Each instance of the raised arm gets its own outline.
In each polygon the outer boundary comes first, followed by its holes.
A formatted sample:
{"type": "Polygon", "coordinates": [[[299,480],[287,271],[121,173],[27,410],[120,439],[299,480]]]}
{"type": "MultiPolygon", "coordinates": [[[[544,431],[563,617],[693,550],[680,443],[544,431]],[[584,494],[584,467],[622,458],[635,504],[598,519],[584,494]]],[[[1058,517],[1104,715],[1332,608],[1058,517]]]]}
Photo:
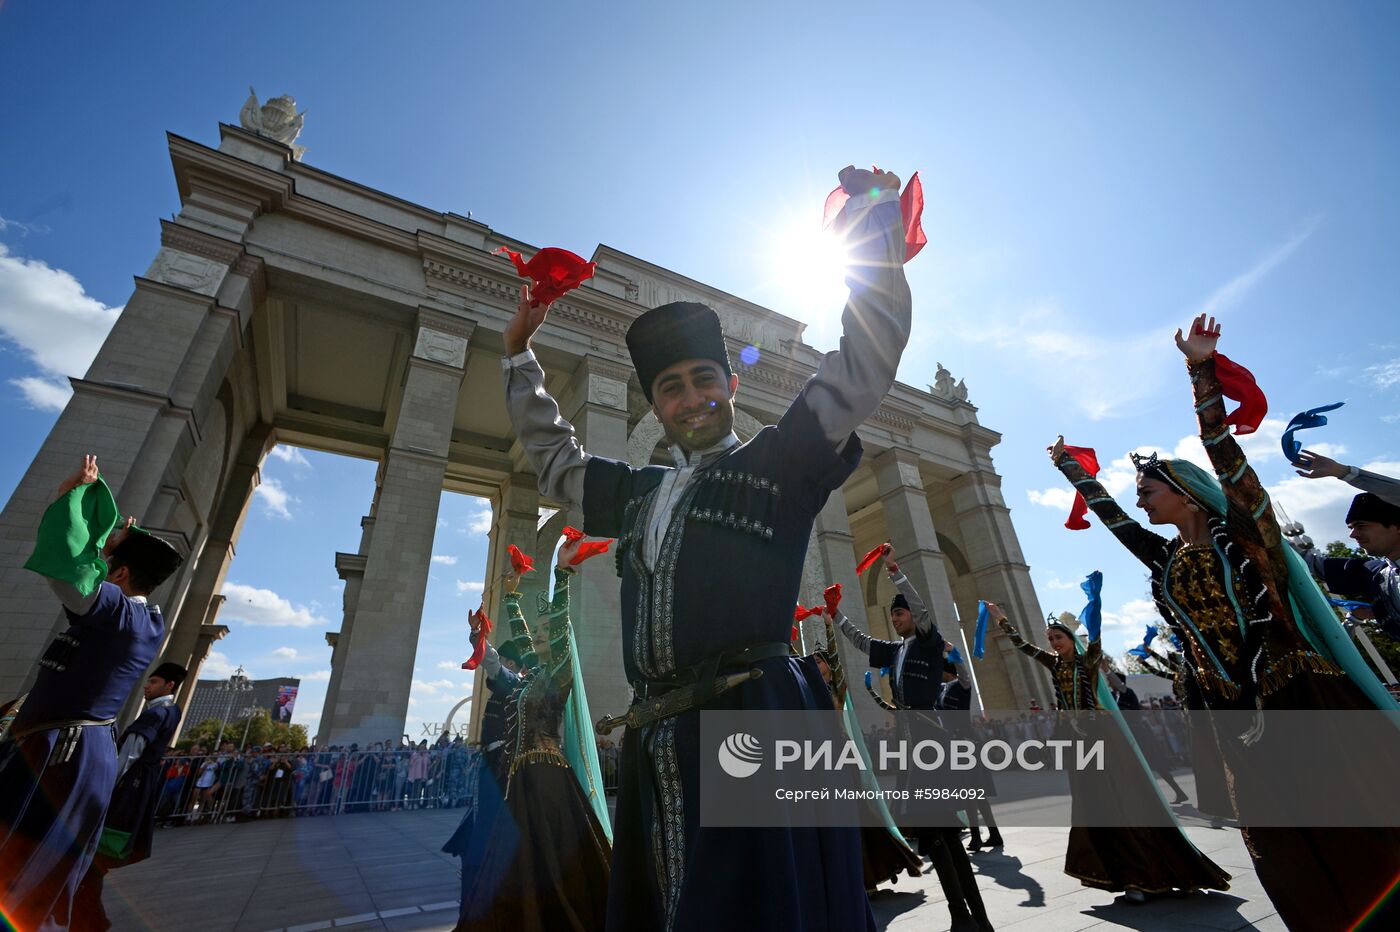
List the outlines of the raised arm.
{"type": "Polygon", "coordinates": [[[888,173],[875,173],[848,168],[841,172],[842,186],[852,195],[845,205],[845,237],[849,258],[847,284],[851,291],[842,316],[843,334],[838,351],[828,354],[804,390],[809,407],[833,448],[842,449],[852,432],[874,412],[895,381],[897,367],[911,330],[911,297],[903,269],[905,254],[904,233],[899,201],[899,179],[888,173]]]}
{"type": "Polygon", "coordinates": [[[987,602],[989,615],[996,623],[1015,648],[1043,666],[1053,669],[1055,662],[1055,655],[1049,651],[1040,648],[1024,640],[1017,629],[1012,625],[1007,617],[1001,609],[993,603],[987,602]]]}
{"type": "Polygon", "coordinates": [[[1400,506],[1400,480],[1353,466],[1347,466],[1321,454],[1308,450],[1301,450],[1296,464],[1298,475],[1310,478],[1335,477],[1362,491],[1371,493],[1393,505],[1400,506]]]}
{"type": "Polygon", "coordinates": [[[835,623],[842,633],[860,652],[868,657],[869,663],[872,667],[883,667],[892,666],[902,641],[887,641],[873,638],[855,626],[840,610],[835,609],[835,623]]]}
{"type": "Polygon", "coordinates": [[[530,340],[546,318],[548,305],[532,309],[528,287],[522,285],[520,302],[504,333],[506,356],[502,361],[508,414],[526,457],[537,476],[540,493],[553,501],[582,507],[584,474],[589,457],[578,442],[572,425],[561,416],[557,403],[545,388],[544,373],[530,346],[530,340]]]}
{"type": "MultiPolygon", "coordinates": [[[[573,566],[559,565],[554,568],[555,584],[554,592],[546,612],[551,653],[549,677],[557,689],[566,690],[571,687],[572,675],[572,657],[569,652],[570,638],[563,636],[569,625],[570,584],[577,571],[573,566]]],[[[561,564],[566,558],[564,553],[571,548],[569,544],[559,552],[561,564]]],[[[577,551],[576,542],[571,549],[577,551]]]]}
{"type": "Polygon", "coordinates": [[[1190,335],[1183,337],[1179,329],[1175,341],[1186,358],[1193,389],[1201,439],[1232,513],[1231,530],[1243,530],[1252,526],[1274,562],[1283,572],[1276,578],[1287,580],[1280,528],[1275,517],[1268,495],[1227,425],[1224,398],[1216,369],[1216,346],[1221,329],[1214,319],[1201,314],[1192,322],[1190,335]]]}
{"type": "Polygon", "coordinates": [[[911,582],[887,552],[884,557],[887,570],[898,592],[904,595],[915,621],[916,629],[920,638],[927,638],[930,634],[939,632],[930,611],[911,582]]]}
{"type": "Polygon", "coordinates": [[[1123,511],[1105,488],[1072,457],[1065,453],[1063,435],[1049,449],[1052,462],[1084,498],[1089,507],[1104,525],[1135,557],[1150,568],[1156,568],[1161,562],[1168,544],[1167,539],[1145,528],[1123,511]]]}

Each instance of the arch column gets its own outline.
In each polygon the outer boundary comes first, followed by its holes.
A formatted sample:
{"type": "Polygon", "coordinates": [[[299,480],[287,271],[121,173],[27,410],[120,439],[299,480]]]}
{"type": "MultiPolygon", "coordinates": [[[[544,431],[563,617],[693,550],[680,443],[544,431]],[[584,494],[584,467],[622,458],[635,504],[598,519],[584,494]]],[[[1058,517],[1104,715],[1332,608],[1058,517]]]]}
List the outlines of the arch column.
{"type": "MultiPolygon", "coordinates": [[[[165,224],[160,252],[144,276],[137,277],[135,290],[83,379],[71,379],[74,393],[0,514],[0,595],[7,605],[0,626],[6,650],[0,654],[0,695],[19,695],[32,683],[38,657],[53,635],[66,626],[66,619],[42,578],[22,568],[33,547],[35,530],[60,481],[77,467],[83,453],[95,453],[121,508],[188,555],[190,538],[167,530],[170,507],[160,496],[168,476],[177,482],[199,438],[198,419],[222,379],[238,343],[237,321],[255,304],[258,269],[246,260],[239,239],[246,224],[223,239],[196,233],[176,223],[165,224]]],[[[169,600],[183,592],[190,571],[185,567],[152,595],[174,617],[180,605],[169,600]]]]}
{"type": "MultiPolygon", "coordinates": [[[[1034,626],[1043,615],[1006,505],[1000,491],[1001,477],[990,471],[972,471],[964,474],[950,484],[952,503],[971,571],[980,598],[998,602],[1029,639],[1028,625],[1034,626]]],[[[999,675],[989,676],[979,671],[979,683],[984,693],[984,702],[989,709],[1026,710],[1032,697],[1044,699],[1044,688],[1037,688],[1032,676],[1035,668],[1025,662],[1005,638],[996,638],[989,632],[984,666],[999,671],[999,675]]]]}
{"type": "MultiPolygon", "coordinates": [[[[844,492],[839,489],[832,493],[817,519],[814,530],[817,555],[825,580],[842,585],[841,611],[861,630],[871,634],[871,628],[856,567],[855,549],[844,492]]],[[[859,653],[838,630],[836,637],[837,646],[845,669],[849,693],[856,708],[866,721],[876,721],[869,716],[884,716],[863,687],[863,671],[870,669],[868,657],[859,653]]],[[[825,623],[805,628],[808,637],[815,632],[823,639],[825,623]]]]}
{"type": "Polygon", "coordinates": [[[473,325],[457,317],[420,307],[415,343],[389,448],[383,460],[382,476],[353,628],[341,636],[345,658],[330,721],[320,728],[328,743],[340,745],[398,738],[404,730],[434,535],[452,431],[473,325]]]}
{"type": "Polygon", "coordinates": [[[895,560],[924,599],[935,621],[946,634],[951,633],[957,621],[953,608],[954,598],[921,477],[917,455],[904,450],[891,449],[878,456],[872,464],[880,502],[885,515],[888,538],[893,547],[895,560]]]}
{"type": "Polygon", "coordinates": [[[260,464],[272,442],[271,431],[260,425],[242,443],[237,460],[225,480],[214,508],[208,534],[190,570],[188,589],[166,639],[160,658],[185,666],[190,674],[180,692],[181,707],[187,707],[194,694],[197,669],[207,655],[209,644],[205,643],[201,651],[201,637],[205,636],[223,601],[220,593],[236,551],[235,546],[247,513],[247,505],[260,482],[260,464]]]}
{"type": "MultiPolygon", "coordinates": [[[[631,688],[624,671],[622,652],[620,585],[612,552],[583,563],[574,587],[572,616],[581,666],[585,676],[589,704],[594,718],[625,711],[631,700],[631,688]]],[[[628,383],[633,374],[631,368],[596,356],[584,356],[575,371],[562,409],[577,428],[581,442],[590,454],[623,461],[629,461],[628,383]]],[[[580,510],[570,509],[569,524],[582,529],[583,516],[580,510]]]]}

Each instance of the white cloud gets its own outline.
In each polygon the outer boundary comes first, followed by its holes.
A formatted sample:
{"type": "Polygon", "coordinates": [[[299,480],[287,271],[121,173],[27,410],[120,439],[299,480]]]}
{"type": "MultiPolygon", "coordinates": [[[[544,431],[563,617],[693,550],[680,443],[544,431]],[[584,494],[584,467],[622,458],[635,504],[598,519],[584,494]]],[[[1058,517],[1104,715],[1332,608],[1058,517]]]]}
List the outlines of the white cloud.
{"type": "MultiPolygon", "coordinates": [[[[0,233],[13,228],[17,230],[22,236],[26,236],[32,232],[48,232],[49,228],[42,225],[25,223],[17,221],[10,220],[0,215],[0,233]]],[[[0,243],[0,252],[5,248],[0,243]]]]}
{"type": "Polygon", "coordinates": [[[449,661],[441,661],[436,664],[436,669],[457,672],[461,670],[460,663],[449,661]]]}
{"type": "Polygon", "coordinates": [[[121,312],[121,307],[109,307],[85,293],[81,284],[68,272],[50,267],[42,261],[11,256],[4,244],[0,242],[0,336],[20,348],[39,371],[40,376],[11,380],[32,406],[50,410],[70,393],[64,377],[84,375],[121,312]]]}
{"type": "Polygon", "coordinates": [[[222,594],[226,596],[226,600],[220,612],[221,621],[236,621],[255,626],[300,627],[329,626],[330,622],[303,605],[295,605],[271,590],[263,589],[228,581],[223,587],[222,594]]]}
{"type": "Polygon", "coordinates": [[[1162,619],[1151,599],[1141,598],[1124,603],[1117,611],[1103,610],[1103,627],[1127,628],[1140,633],[1149,624],[1155,624],[1162,619]]]}
{"type": "Polygon", "coordinates": [[[1073,504],[1075,493],[1072,488],[1051,488],[1042,490],[1028,490],[1027,495],[1032,504],[1040,505],[1060,510],[1068,511],[1073,504]]]}
{"type": "Polygon", "coordinates": [[[1045,587],[1051,590],[1075,590],[1079,588],[1078,582],[1067,582],[1062,580],[1057,577],[1054,577],[1046,582],[1045,587]]]}
{"type": "Polygon", "coordinates": [[[457,580],[456,585],[457,593],[461,595],[469,592],[480,593],[484,591],[484,583],[477,581],[470,581],[457,580]]]}
{"type": "Polygon", "coordinates": [[[299,655],[295,648],[285,646],[276,648],[271,652],[276,656],[288,659],[297,659],[299,655]]]}
{"type": "Polygon", "coordinates": [[[310,468],[311,465],[299,448],[278,444],[269,451],[270,456],[296,467],[310,468]]]}
{"type": "Polygon", "coordinates": [[[1272,249],[1247,270],[1215,290],[1193,314],[1203,313],[1216,316],[1238,305],[1258,283],[1294,253],[1318,229],[1322,218],[1318,215],[1310,219],[1299,232],[1272,249]]]}
{"type": "Polygon", "coordinates": [[[477,511],[470,515],[467,531],[474,534],[485,534],[490,532],[493,519],[493,513],[489,502],[480,502],[477,507],[477,511]]]}
{"type": "Polygon", "coordinates": [[[328,668],[307,673],[300,674],[296,677],[304,682],[321,681],[328,681],[332,672],[328,668]]]}
{"type": "Polygon", "coordinates": [[[441,679],[434,681],[426,681],[414,678],[411,683],[411,692],[416,695],[429,696],[437,696],[441,690],[445,690],[454,693],[463,688],[449,679],[441,679]]]}
{"type": "Polygon", "coordinates": [[[20,389],[30,407],[40,410],[58,412],[63,410],[72,394],[71,388],[68,383],[39,377],[30,376],[10,380],[10,384],[20,389]]]}
{"type": "Polygon", "coordinates": [[[457,556],[447,555],[440,555],[436,554],[431,557],[431,563],[450,566],[455,565],[458,561],[457,556]]]}
{"type": "Polygon", "coordinates": [[[200,679],[220,679],[229,677],[233,674],[235,667],[224,653],[216,650],[210,650],[199,672],[200,679]]]}
{"type": "Polygon", "coordinates": [[[1376,388],[1385,389],[1400,385],[1400,356],[1382,363],[1368,367],[1362,373],[1363,377],[1376,388]]]}
{"type": "Polygon", "coordinates": [[[287,491],[278,480],[264,476],[255,491],[255,495],[261,499],[268,513],[284,519],[290,520],[292,516],[288,506],[299,501],[287,491]]]}

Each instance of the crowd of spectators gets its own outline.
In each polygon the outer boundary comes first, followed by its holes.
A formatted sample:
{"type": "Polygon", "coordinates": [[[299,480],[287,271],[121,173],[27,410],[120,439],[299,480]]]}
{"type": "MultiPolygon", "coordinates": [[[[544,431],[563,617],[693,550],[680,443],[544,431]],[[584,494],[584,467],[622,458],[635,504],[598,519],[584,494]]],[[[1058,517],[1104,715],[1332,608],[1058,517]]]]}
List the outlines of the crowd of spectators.
{"type": "MultiPolygon", "coordinates": [[[[157,824],[167,826],[273,818],[306,817],[345,813],[462,807],[468,802],[473,768],[478,767],[479,749],[461,737],[443,738],[431,746],[426,742],[375,742],[362,749],[359,745],[292,748],[287,745],[266,745],[238,751],[232,741],[224,741],[216,751],[200,745],[166,751],[157,814],[157,824]]],[[[608,740],[599,742],[600,763],[607,792],[615,792],[617,776],[617,748],[608,740]]]]}

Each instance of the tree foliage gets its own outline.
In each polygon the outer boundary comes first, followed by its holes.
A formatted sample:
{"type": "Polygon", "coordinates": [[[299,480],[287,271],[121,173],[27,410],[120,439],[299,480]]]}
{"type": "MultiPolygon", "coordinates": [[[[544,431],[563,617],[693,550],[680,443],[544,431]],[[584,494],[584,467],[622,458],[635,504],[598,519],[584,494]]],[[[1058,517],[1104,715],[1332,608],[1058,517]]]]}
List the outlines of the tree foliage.
{"type": "Polygon", "coordinates": [[[1367,558],[1368,555],[1362,550],[1350,546],[1342,541],[1332,541],[1325,546],[1325,555],[1330,558],[1367,558]]]}
{"type": "MultiPolygon", "coordinates": [[[[278,745],[285,744],[296,750],[309,745],[309,736],[304,725],[273,722],[264,710],[259,709],[254,712],[250,721],[248,716],[229,721],[223,728],[223,742],[232,741],[237,748],[243,741],[246,727],[247,731],[246,747],[260,746],[266,744],[278,745]]],[[[207,748],[212,748],[219,734],[221,722],[217,719],[208,719],[193,727],[184,729],[177,746],[184,751],[197,744],[207,748]]]]}

